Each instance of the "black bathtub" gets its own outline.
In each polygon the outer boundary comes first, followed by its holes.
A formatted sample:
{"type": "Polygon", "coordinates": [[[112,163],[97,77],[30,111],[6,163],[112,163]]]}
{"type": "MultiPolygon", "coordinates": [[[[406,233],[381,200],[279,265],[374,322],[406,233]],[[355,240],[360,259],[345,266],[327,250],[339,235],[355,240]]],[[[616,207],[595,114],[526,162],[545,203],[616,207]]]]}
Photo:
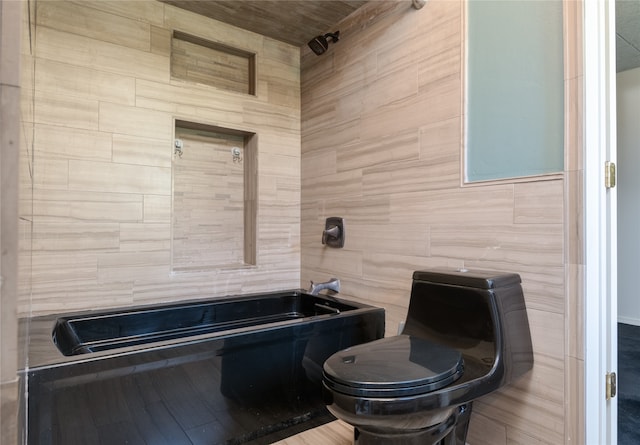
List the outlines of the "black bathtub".
{"type": "Polygon", "coordinates": [[[29,320],[31,327],[28,378],[28,444],[192,444],[268,444],[333,419],[324,406],[321,389],[322,363],[334,352],[353,345],[381,338],[384,333],[384,310],[332,297],[308,295],[301,290],[271,293],[98,313],[81,313],[33,318],[29,320]]]}

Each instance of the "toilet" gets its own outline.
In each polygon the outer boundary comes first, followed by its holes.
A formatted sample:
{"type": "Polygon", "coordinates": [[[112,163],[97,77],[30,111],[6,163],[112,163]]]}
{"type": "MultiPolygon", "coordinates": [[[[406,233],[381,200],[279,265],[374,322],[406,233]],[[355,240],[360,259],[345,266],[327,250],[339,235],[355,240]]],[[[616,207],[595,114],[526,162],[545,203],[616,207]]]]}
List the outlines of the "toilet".
{"type": "Polygon", "coordinates": [[[354,443],[358,445],[464,445],[473,401],[502,387],[529,371],[534,364],[527,313],[519,274],[460,269],[458,270],[414,271],[408,314],[401,334],[348,348],[330,356],[323,365],[323,394],[328,410],[336,417],[354,426],[354,443]]]}

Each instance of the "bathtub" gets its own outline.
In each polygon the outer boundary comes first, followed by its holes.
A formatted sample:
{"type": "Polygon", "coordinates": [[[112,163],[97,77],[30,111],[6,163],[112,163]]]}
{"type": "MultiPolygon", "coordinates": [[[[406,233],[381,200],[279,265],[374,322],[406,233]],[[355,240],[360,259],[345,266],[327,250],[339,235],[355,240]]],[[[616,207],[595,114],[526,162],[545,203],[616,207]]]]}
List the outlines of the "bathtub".
{"type": "Polygon", "coordinates": [[[188,444],[267,444],[334,419],[324,407],[321,388],[322,364],[332,353],[353,345],[381,338],[384,333],[384,310],[334,297],[309,295],[300,289],[254,295],[226,297],[211,300],[101,312],[91,312],[39,317],[28,320],[30,333],[29,368],[23,371],[23,382],[28,385],[27,432],[29,444],[188,444]]]}

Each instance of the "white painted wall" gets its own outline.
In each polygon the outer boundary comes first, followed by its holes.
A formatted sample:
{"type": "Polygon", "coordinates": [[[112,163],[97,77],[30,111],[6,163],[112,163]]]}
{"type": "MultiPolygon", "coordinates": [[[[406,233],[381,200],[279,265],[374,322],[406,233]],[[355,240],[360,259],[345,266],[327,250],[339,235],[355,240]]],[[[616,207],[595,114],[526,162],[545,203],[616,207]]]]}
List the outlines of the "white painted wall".
{"type": "Polygon", "coordinates": [[[618,193],[618,321],[640,326],[640,68],[617,73],[617,89],[618,193]]]}

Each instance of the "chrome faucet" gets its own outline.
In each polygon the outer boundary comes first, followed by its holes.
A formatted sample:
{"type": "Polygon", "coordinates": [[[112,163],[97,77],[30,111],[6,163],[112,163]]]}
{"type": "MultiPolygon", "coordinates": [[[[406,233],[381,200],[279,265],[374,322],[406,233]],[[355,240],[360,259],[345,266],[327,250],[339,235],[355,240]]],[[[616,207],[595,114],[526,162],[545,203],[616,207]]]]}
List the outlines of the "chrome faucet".
{"type": "Polygon", "coordinates": [[[309,289],[309,293],[314,296],[319,294],[319,292],[325,289],[333,291],[337,294],[340,290],[340,280],[336,278],[331,278],[329,281],[321,283],[315,283],[311,280],[311,285],[309,289]]]}

